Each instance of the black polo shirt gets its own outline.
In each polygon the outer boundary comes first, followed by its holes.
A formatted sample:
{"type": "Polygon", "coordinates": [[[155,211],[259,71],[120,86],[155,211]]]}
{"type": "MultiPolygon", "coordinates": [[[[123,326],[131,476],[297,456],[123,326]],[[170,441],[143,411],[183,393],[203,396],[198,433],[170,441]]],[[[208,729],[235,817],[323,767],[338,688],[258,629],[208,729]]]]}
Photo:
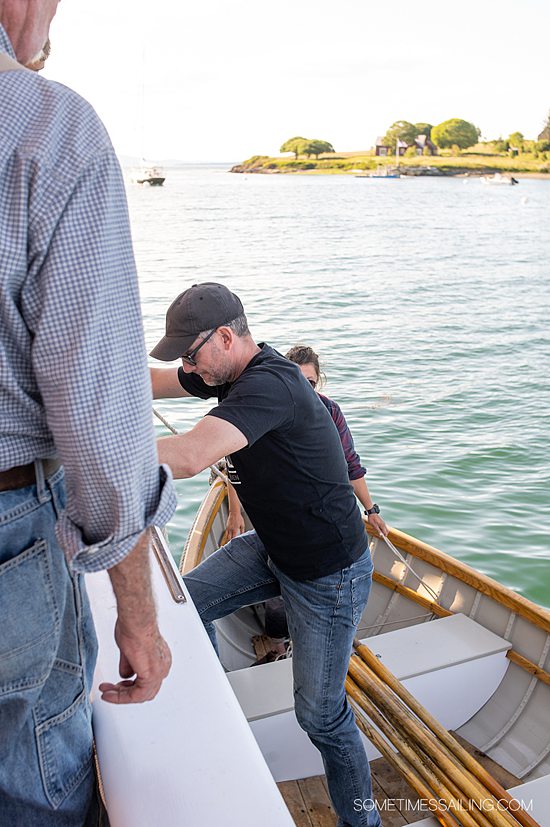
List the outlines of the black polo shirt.
{"type": "Polygon", "coordinates": [[[329,413],[297,366],[263,343],[260,352],[252,359],[236,381],[215,387],[207,386],[199,376],[179,370],[179,381],[188,393],[203,399],[217,396],[219,404],[206,415],[218,417],[236,426],[249,441],[246,447],[233,453],[230,457],[240,481],[235,487],[241,501],[269,555],[281,570],[297,580],[315,579],[348,566],[362,555],[369,543],[356,499],[349,482],[347,466],[337,429],[329,413]]]}

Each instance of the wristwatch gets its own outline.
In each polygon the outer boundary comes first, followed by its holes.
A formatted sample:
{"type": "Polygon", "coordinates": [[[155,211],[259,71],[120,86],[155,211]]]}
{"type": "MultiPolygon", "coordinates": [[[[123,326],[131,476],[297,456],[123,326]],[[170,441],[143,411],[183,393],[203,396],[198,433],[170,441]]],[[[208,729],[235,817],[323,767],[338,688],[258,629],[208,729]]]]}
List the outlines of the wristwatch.
{"type": "Polygon", "coordinates": [[[370,509],[366,509],[364,512],[367,517],[372,514],[380,514],[380,509],[379,507],[375,502],[372,507],[370,509]]]}

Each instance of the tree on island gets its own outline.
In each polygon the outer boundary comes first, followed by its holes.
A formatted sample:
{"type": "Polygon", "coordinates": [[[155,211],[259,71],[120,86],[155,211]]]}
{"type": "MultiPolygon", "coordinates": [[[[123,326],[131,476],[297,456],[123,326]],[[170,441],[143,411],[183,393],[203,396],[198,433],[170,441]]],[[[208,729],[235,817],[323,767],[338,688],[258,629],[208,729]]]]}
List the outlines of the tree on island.
{"type": "Polygon", "coordinates": [[[517,131],[510,134],[508,138],[508,142],[509,146],[521,152],[524,147],[524,136],[521,132],[517,131]]]}
{"type": "Polygon", "coordinates": [[[306,146],[303,151],[309,157],[314,154],[317,159],[320,154],[329,153],[334,153],[335,151],[333,147],[329,142],[316,139],[306,141],[306,146]]]}
{"type": "Polygon", "coordinates": [[[293,152],[297,160],[300,154],[310,156],[315,155],[317,159],[319,155],[325,153],[334,153],[334,148],[329,142],[316,139],[308,139],[297,136],[286,141],[280,148],[280,153],[289,152],[293,152]]]}
{"type": "Polygon", "coordinates": [[[297,159],[300,154],[304,154],[304,150],[305,146],[308,142],[304,137],[296,136],[284,142],[280,149],[280,153],[291,152],[295,154],[295,159],[297,159]]]}
{"type": "Polygon", "coordinates": [[[481,132],[474,124],[458,118],[452,118],[432,128],[431,133],[431,139],[439,148],[450,148],[455,146],[461,149],[465,149],[476,144],[478,142],[481,132]]]}
{"type": "Polygon", "coordinates": [[[414,124],[416,131],[416,136],[414,137],[421,135],[425,135],[429,140],[431,137],[431,130],[433,129],[433,125],[426,123],[421,122],[414,124]]]}
{"type": "Polygon", "coordinates": [[[414,143],[418,133],[416,126],[408,121],[400,120],[393,123],[389,128],[384,138],[384,144],[395,152],[398,139],[410,146],[414,143]]]}

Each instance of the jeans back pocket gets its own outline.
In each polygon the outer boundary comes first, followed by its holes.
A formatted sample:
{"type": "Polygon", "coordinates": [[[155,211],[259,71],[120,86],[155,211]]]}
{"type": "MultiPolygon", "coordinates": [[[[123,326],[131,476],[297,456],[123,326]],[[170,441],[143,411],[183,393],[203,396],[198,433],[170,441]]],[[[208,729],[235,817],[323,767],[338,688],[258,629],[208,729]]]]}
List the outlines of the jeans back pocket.
{"type": "Polygon", "coordinates": [[[55,656],[56,636],[59,620],[49,562],[46,540],[38,540],[35,544],[0,566],[0,698],[9,693],[15,693],[40,686],[49,674],[55,656]]]}

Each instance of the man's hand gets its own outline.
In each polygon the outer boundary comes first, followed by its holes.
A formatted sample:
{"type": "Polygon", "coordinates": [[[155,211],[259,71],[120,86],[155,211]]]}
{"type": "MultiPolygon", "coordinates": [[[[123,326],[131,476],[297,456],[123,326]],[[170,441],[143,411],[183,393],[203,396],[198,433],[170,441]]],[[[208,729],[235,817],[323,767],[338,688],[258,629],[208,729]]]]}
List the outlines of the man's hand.
{"type": "Polygon", "coordinates": [[[243,533],[245,529],[245,521],[239,508],[234,511],[229,512],[226,528],[226,540],[228,541],[243,533]]]}
{"type": "Polygon", "coordinates": [[[119,674],[124,679],[117,684],[101,683],[99,689],[103,700],[111,703],[120,704],[140,703],[151,700],[156,696],[164,679],[169,673],[172,660],[169,647],[161,635],[156,624],[147,629],[141,629],[137,631],[126,629],[121,621],[117,620],[115,631],[115,639],[120,650],[119,674]]]}
{"type": "Polygon", "coordinates": [[[381,535],[386,536],[388,535],[389,530],[384,521],[379,514],[372,514],[368,515],[368,521],[371,526],[381,535]]]}
{"type": "Polygon", "coordinates": [[[99,686],[103,700],[118,704],[139,703],[154,699],[159,690],[162,682],[169,672],[172,660],[169,648],[159,631],[156,618],[156,610],[152,591],[149,561],[149,547],[150,533],[147,529],[139,538],[131,552],[118,564],[108,571],[116,598],[118,619],[115,628],[115,639],[120,651],[119,672],[123,680],[116,684],[104,683],[99,686]]]}

